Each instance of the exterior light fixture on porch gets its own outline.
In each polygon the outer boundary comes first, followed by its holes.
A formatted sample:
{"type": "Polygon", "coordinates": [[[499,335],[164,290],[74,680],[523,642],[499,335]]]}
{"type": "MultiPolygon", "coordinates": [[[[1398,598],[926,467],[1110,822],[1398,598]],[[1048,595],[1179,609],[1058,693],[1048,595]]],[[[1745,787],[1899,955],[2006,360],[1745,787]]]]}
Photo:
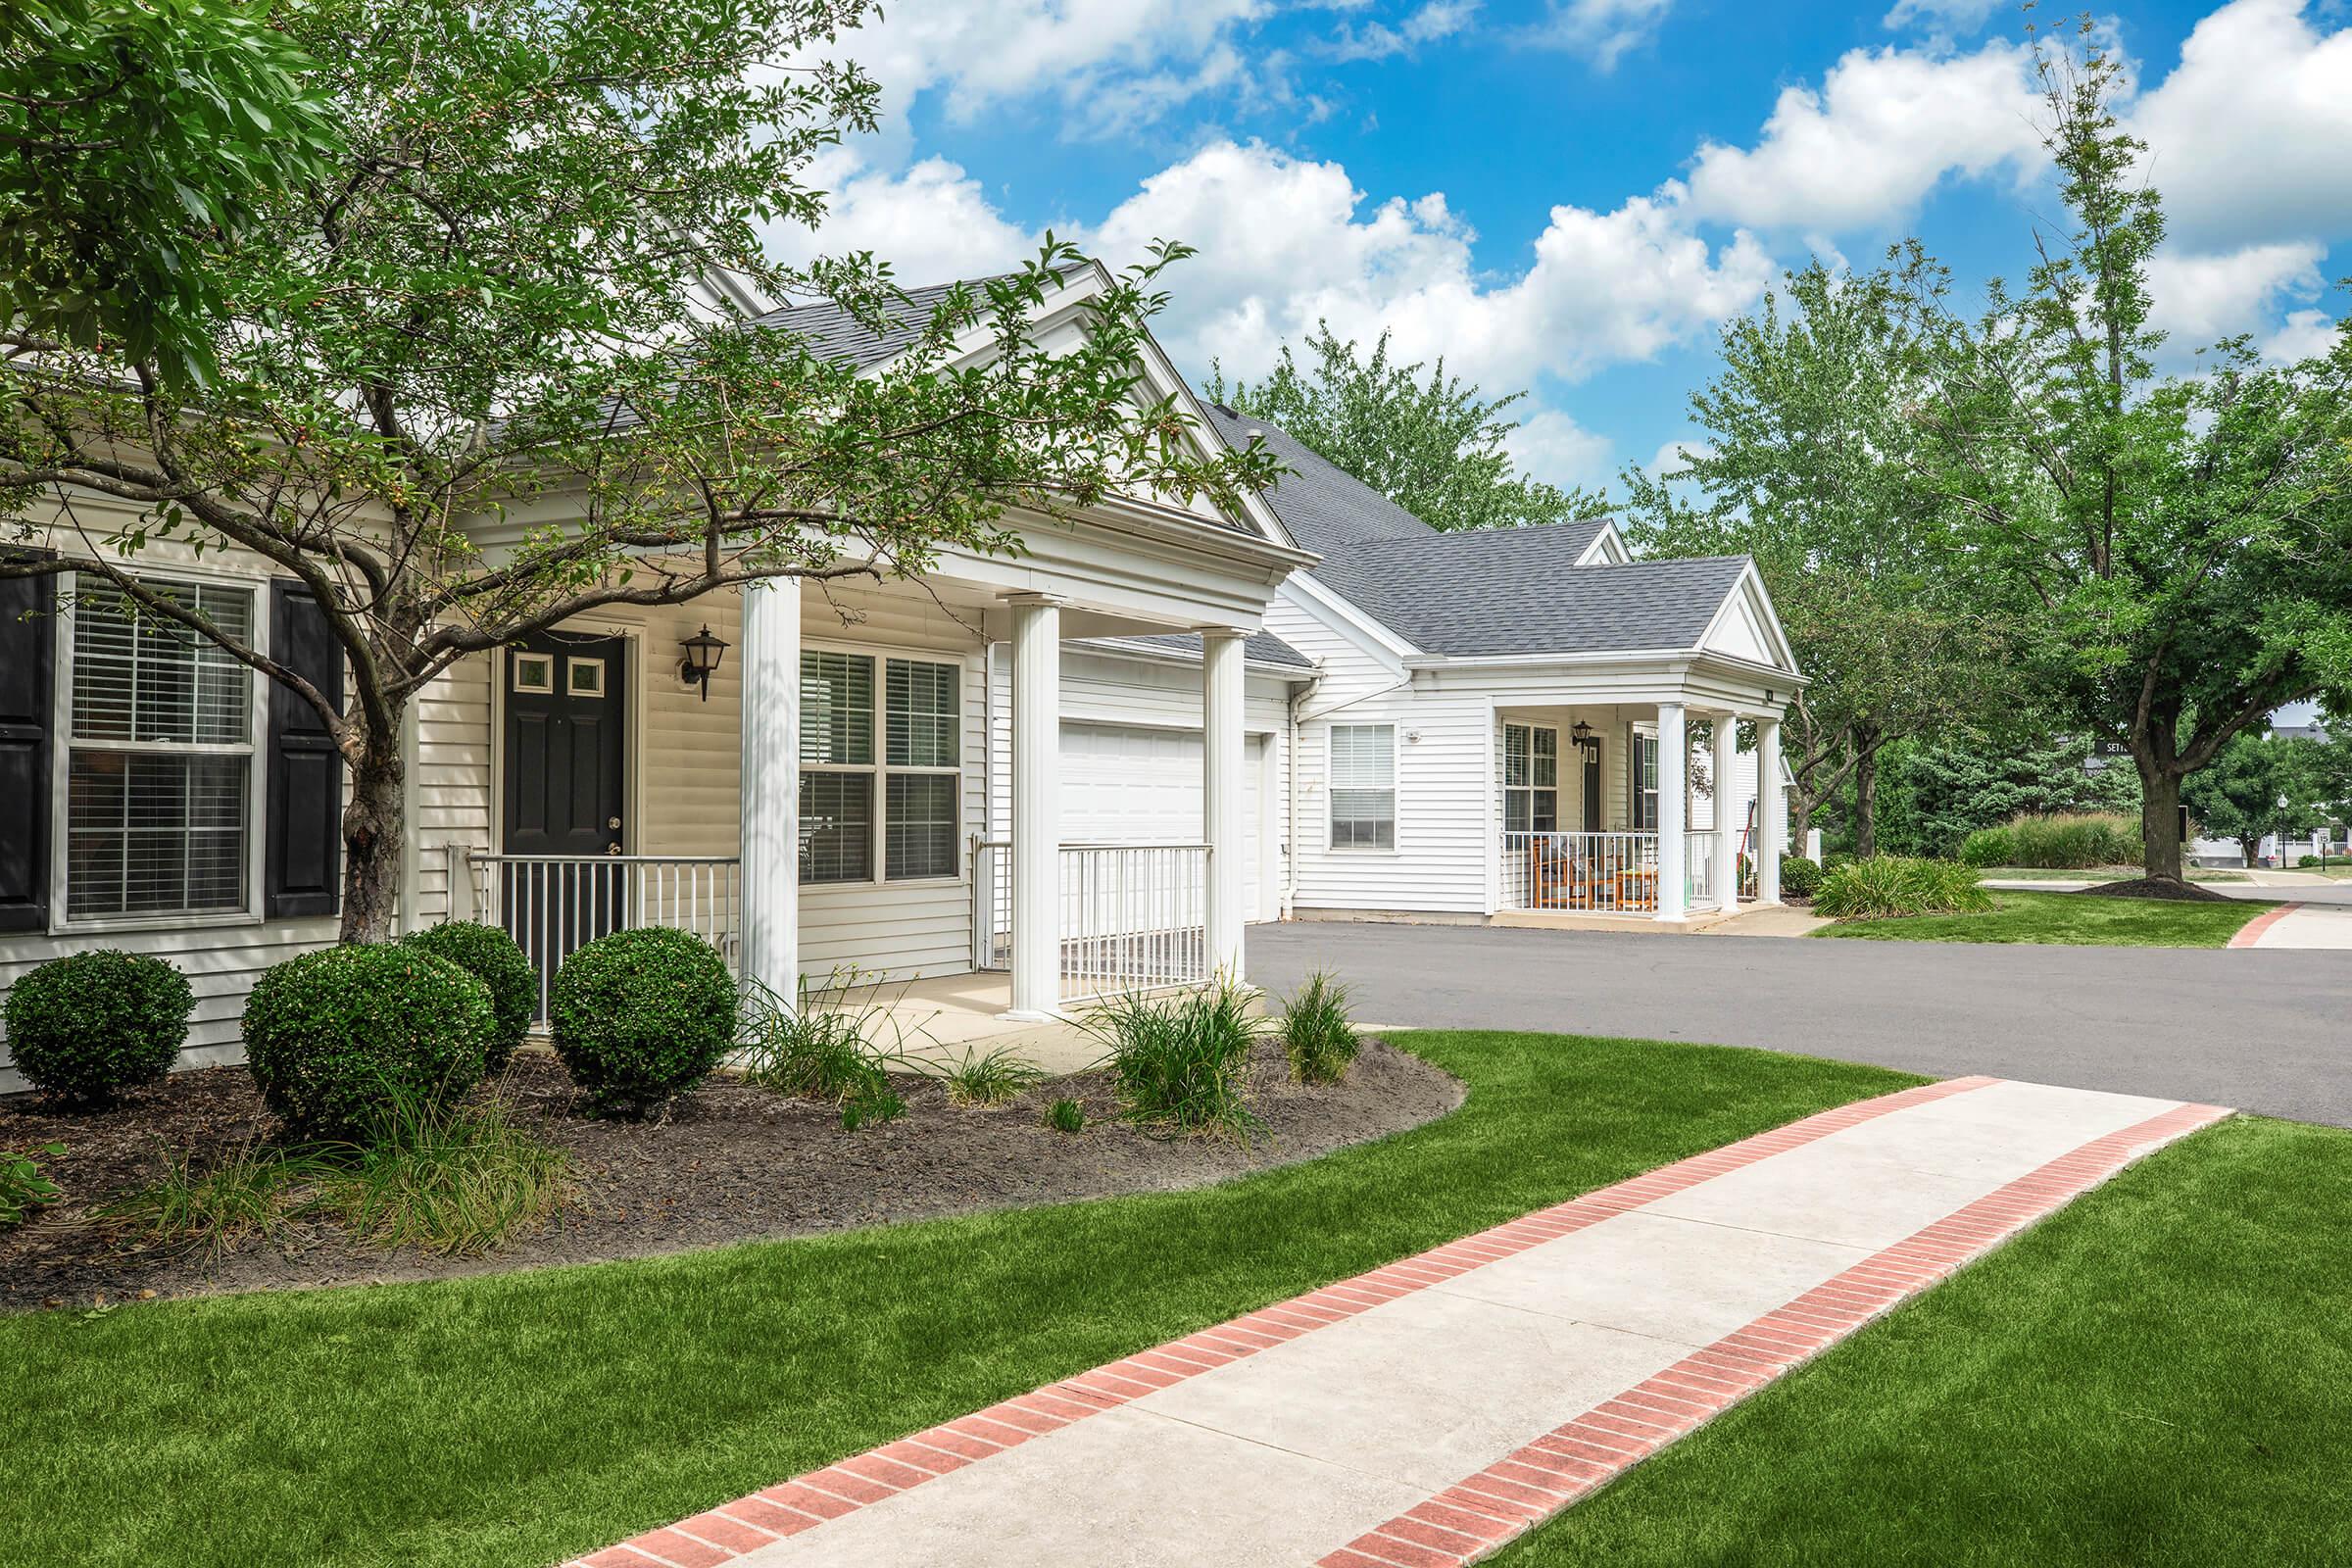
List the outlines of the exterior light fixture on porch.
{"type": "Polygon", "coordinates": [[[1571,727],[1571,736],[1574,744],[1581,751],[1591,750],[1597,745],[1597,738],[1593,734],[1591,726],[1587,721],[1580,719],[1571,727]]]}
{"type": "Polygon", "coordinates": [[[719,664],[724,651],[729,645],[723,640],[713,635],[706,623],[696,636],[680,640],[685,653],[680,665],[680,678],[684,684],[701,687],[702,700],[707,702],[710,677],[719,664]]]}

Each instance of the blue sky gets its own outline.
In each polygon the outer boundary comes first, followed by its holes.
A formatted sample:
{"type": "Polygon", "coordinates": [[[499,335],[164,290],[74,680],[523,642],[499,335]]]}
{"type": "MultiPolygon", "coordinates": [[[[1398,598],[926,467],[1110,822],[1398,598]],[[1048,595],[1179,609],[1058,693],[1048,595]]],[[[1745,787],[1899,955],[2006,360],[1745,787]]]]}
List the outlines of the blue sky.
{"type": "MultiPolygon", "coordinates": [[[[1320,317],[1363,339],[1388,326],[1412,357],[1446,359],[1491,391],[1528,388],[1522,462],[1549,479],[1597,485],[1692,434],[1685,402],[1712,368],[1717,328],[1809,254],[1868,266],[1896,238],[1916,232],[1968,282],[2023,269],[2033,223],[2058,217],[2038,146],[2019,13],[1979,0],[1888,0],[1893,10],[1705,0],[1372,0],[1291,7],[1260,0],[909,0],[844,44],[885,86],[886,128],[824,160],[814,175],[837,199],[825,231],[775,235],[784,255],[871,247],[912,283],[1003,268],[1051,227],[1116,263],[1156,235],[1186,239],[1203,253],[1169,275],[1176,299],[1159,334],[1188,372],[1257,371],[1320,317]]],[[[2343,304],[2328,284],[2352,269],[2352,11],[2340,0],[2237,0],[2225,6],[2128,5],[2097,20],[2134,74],[2124,113],[2146,141],[2175,233],[2157,272],[2158,308],[2182,352],[2221,333],[2246,332],[2283,358],[2324,344],[2343,304]]]]}

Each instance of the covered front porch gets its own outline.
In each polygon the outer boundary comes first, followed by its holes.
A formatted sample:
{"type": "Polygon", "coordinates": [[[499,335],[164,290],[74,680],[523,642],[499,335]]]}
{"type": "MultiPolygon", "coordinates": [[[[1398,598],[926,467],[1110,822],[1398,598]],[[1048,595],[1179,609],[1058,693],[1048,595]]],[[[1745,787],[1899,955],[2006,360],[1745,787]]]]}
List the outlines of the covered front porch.
{"type": "MultiPolygon", "coordinates": [[[[1133,515],[1113,541],[1069,526],[1036,530],[1023,557],[948,557],[917,578],[852,587],[778,582],[709,597],[667,615],[564,629],[544,645],[499,651],[487,670],[488,765],[480,831],[420,844],[417,889],[445,891],[447,913],[504,926],[541,972],[541,1019],[555,969],[581,943],[627,925],[676,926],[710,941],[753,993],[786,1002],[853,976],[906,992],[901,1016],[922,1015],[940,1045],[1004,1038],[1067,1018],[1094,998],[1242,974],[1245,908],[1244,639],[1297,552],[1234,529],[1133,515]],[[1152,833],[1073,841],[1060,801],[1064,646],[1169,633],[1196,635],[1200,827],[1182,839],[1152,833]],[[1138,551],[1173,545],[1179,534],[1193,559],[1185,571],[1139,569],[1138,551]]],[[[1047,1055],[1073,1054],[1065,1027],[1047,1055]]]]}
{"type": "Polygon", "coordinates": [[[1496,706],[1494,913],[1524,923],[1688,922],[1734,913],[1742,902],[1779,903],[1779,858],[1786,832],[1781,807],[1778,711],[1671,700],[1651,702],[1522,702],[1496,706]],[[1751,751],[1738,746],[1743,724],[1754,738],[1751,751]]]}

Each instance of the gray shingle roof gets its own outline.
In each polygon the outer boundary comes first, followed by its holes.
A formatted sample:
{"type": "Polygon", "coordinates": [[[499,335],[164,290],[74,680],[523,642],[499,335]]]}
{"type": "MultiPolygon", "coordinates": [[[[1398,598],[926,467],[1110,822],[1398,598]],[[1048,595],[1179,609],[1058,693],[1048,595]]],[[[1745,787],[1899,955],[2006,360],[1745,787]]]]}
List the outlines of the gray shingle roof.
{"type": "MultiPolygon", "coordinates": [[[[812,354],[821,359],[846,361],[861,368],[889,360],[911,347],[928,327],[934,310],[957,283],[950,282],[906,289],[906,303],[892,302],[883,312],[891,324],[879,333],[835,303],[822,299],[781,308],[751,318],[751,324],[789,332],[805,341],[812,354]]],[[[988,278],[965,279],[976,291],[988,278]]]]}
{"type": "Polygon", "coordinates": [[[1583,544],[1565,527],[1463,531],[1424,541],[1366,544],[1317,565],[1313,574],[1424,652],[1460,657],[1588,653],[1694,648],[1747,566],[1745,558],[1704,558],[1577,566],[1583,544]]]}
{"type": "MultiPolygon", "coordinates": [[[[1313,668],[1312,661],[1271,633],[1261,631],[1248,635],[1245,644],[1245,658],[1251,662],[1294,668],[1303,671],[1313,668]]],[[[1198,633],[1171,633],[1135,635],[1103,640],[1151,647],[1199,659],[1200,652],[1200,639],[1198,633]]]]}
{"type": "Polygon", "coordinates": [[[1608,520],[1598,517],[1536,527],[1446,531],[1436,529],[1272,425],[1211,403],[1209,417],[1230,443],[1240,446],[1256,434],[1294,471],[1265,494],[1267,500],[1298,544],[1324,557],[1309,572],[1424,652],[1464,657],[1693,648],[1746,565],[1744,557],[1578,565],[1608,520]]]}

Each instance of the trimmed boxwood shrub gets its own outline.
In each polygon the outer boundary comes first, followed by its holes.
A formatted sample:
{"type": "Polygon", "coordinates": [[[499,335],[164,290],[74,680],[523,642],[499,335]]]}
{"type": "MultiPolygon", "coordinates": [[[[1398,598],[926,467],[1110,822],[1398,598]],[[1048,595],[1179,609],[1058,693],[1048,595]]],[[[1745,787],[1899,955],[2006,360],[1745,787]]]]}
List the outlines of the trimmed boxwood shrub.
{"type": "Polygon", "coordinates": [[[736,987],[716,950],[697,936],[665,928],[649,927],[616,932],[583,945],[562,962],[550,992],[549,1022],[554,1045],[575,1083],[597,1108],[636,1117],[701,1082],[731,1049],[737,1022],[736,987]]]}
{"type": "Polygon", "coordinates": [[[1973,831],[1964,839],[1959,854],[1962,862],[1976,868],[2018,864],[2015,833],[2009,826],[1997,826],[1973,831]]]}
{"type": "Polygon", "coordinates": [[[171,962],[152,956],[100,948],[45,961],[17,981],[8,994],[5,1009],[7,1046],[18,1068],[32,1085],[72,1104],[94,1106],[110,1103],[122,1091],[163,1079],[185,1039],[194,999],[188,981],[171,962]]]}
{"type": "Polygon", "coordinates": [[[1807,857],[1783,854],[1780,863],[1780,880],[1782,896],[1791,899],[1811,899],[1819,888],[1823,874],[1822,866],[1807,857]]]}
{"type": "Polygon", "coordinates": [[[458,964],[405,944],[340,946],[295,957],[270,968],[251,992],[242,1019],[248,1063],[268,1104],[290,1124],[310,1134],[373,1140],[387,1132],[393,1120],[456,1101],[482,1080],[496,1024],[489,989],[458,964]]]}
{"type": "Polygon", "coordinates": [[[517,943],[504,930],[477,922],[448,921],[418,930],[403,939],[404,944],[446,959],[462,967],[487,987],[497,1027],[486,1057],[486,1073],[493,1075],[503,1072],[527,1032],[537,1007],[538,973],[517,943]]]}

